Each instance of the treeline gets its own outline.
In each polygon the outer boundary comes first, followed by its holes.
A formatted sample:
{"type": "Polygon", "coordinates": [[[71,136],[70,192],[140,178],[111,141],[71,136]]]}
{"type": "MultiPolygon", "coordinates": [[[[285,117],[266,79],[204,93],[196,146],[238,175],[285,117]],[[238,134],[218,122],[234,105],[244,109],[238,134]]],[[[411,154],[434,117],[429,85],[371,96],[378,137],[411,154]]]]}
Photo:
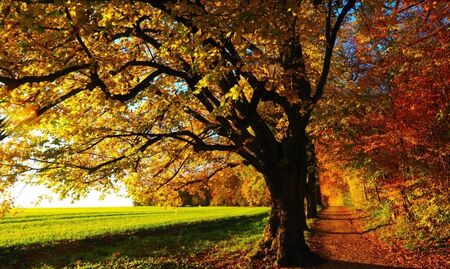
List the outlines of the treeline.
{"type": "Polygon", "coordinates": [[[429,9],[416,8],[416,13],[409,16],[394,13],[382,18],[369,17],[373,24],[357,28],[354,39],[346,44],[348,49],[341,61],[353,81],[331,91],[317,110],[311,131],[315,137],[321,174],[320,178],[325,201],[329,203],[345,204],[365,209],[374,214],[379,224],[391,224],[390,235],[406,240],[409,248],[423,248],[435,245],[445,245],[450,237],[450,203],[449,196],[450,131],[448,86],[450,81],[450,73],[448,33],[445,29],[444,15],[430,5],[429,9]],[[390,19],[395,20],[396,24],[388,27],[384,22],[390,19]],[[397,39],[387,36],[386,32],[395,31],[397,39]]]}
{"type": "Polygon", "coordinates": [[[155,190],[149,190],[145,193],[133,191],[133,186],[129,186],[134,200],[134,204],[140,206],[144,205],[149,206],[250,206],[270,206],[270,198],[263,177],[253,169],[247,166],[241,166],[234,169],[225,169],[215,175],[209,181],[203,181],[198,184],[189,185],[182,189],[170,188],[155,190]]]}

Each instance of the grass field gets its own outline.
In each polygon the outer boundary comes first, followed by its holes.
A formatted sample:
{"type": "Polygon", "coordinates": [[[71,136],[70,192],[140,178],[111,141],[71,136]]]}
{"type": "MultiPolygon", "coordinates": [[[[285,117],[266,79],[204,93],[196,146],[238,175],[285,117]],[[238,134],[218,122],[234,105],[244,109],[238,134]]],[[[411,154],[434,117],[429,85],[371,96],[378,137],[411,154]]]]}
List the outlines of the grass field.
{"type": "Polygon", "coordinates": [[[52,209],[48,208],[40,209],[17,209],[4,218],[0,219],[0,248],[15,246],[25,246],[33,244],[44,244],[62,240],[78,240],[92,237],[109,235],[142,230],[159,228],[178,224],[182,224],[242,216],[250,216],[267,212],[267,208],[223,207],[196,207],[174,208],[146,207],[118,207],[116,208],[60,208],[52,209]]]}
{"type": "Polygon", "coordinates": [[[153,207],[123,207],[121,208],[75,208],[53,209],[19,209],[4,218],[0,219],[0,268],[106,268],[213,268],[222,267],[223,263],[233,264],[233,257],[240,259],[255,249],[267,219],[268,208],[222,207],[163,208],[153,207]]]}

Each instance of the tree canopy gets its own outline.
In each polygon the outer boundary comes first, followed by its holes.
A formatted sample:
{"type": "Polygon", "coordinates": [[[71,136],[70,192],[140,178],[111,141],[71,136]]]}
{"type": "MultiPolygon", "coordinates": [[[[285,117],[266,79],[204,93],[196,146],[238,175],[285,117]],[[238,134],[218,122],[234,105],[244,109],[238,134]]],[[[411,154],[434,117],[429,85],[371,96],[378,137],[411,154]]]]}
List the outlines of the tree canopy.
{"type": "MultiPolygon", "coordinates": [[[[329,69],[332,47],[314,45],[323,40],[322,32],[310,27],[316,24],[326,24],[324,12],[305,3],[246,3],[239,1],[198,2],[140,1],[133,3],[118,1],[78,1],[72,4],[61,1],[16,1],[2,3],[3,16],[2,21],[4,39],[1,80],[6,112],[9,118],[12,133],[24,135],[16,148],[22,150],[22,157],[28,154],[37,162],[57,156],[57,160],[40,164],[46,168],[47,178],[57,178],[63,171],[67,172],[65,186],[75,183],[109,181],[114,171],[125,172],[121,165],[134,163],[135,168],[151,169],[145,164],[156,157],[160,161],[171,156],[162,157],[156,148],[174,149],[179,160],[188,157],[186,143],[195,151],[234,151],[261,172],[264,168],[256,143],[266,143],[273,146],[287,136],[288,125],[285,115],[292,105],[308,114],[321,95],[329,69]],[[296,77],[300,83],[306,83],[305,90],[294,92],[284,82],[285,76],[296,77]],[[312,59],[291,62],[298,56],[289,54],[293,45],[298,46],[296,52],[312,59]],[[302,46],[291,43],[293,38],[302,39],[302,46]],[[281,69],[289,69],[292,74],[286,74],[281,69]],[[72,174],[77,180],[69,180],[72,174]],[[31,139],[24,138],[31,133],[31,139]]],[[[333,5],[329,11],[337,20],[325,30],[328,42],[334,43],[340,25],[345,15],[354,3],[350,1],[337,18],[338,9],[333,5]]]]}

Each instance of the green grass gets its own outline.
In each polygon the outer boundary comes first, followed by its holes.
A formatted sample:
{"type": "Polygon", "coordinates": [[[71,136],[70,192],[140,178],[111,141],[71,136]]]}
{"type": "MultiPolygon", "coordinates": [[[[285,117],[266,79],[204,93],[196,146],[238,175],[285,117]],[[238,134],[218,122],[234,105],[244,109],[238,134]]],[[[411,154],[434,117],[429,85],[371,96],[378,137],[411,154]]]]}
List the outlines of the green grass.
{"type": "Polygon", "coordinates": [[[197,207],[175,208],[143,207],[119,207],[115,208],[78,208],[38,209],[18,209],[12,212],[7,217],[0,219],[0,248],[52,243],[63,240],[79,240],[101,236],[105,236],[165,227],[173,225],[186,224],[242,216],[251,216],[267,212],[268,208],[220,207],[197,207]]]}
{"type": "Polygon", "coordinates": [[[267,220],[268,208],[244,208],[222,207],[186,208],[169,209],[150,207],[127,208],[51,209],[27,209],[1,220],[0,225],[0,239],[4,247],[0,249],[0,268],[208,268],[227,267],[236,268],[235,261],[244,261],[243,257],[254,250],[267,220]]]}

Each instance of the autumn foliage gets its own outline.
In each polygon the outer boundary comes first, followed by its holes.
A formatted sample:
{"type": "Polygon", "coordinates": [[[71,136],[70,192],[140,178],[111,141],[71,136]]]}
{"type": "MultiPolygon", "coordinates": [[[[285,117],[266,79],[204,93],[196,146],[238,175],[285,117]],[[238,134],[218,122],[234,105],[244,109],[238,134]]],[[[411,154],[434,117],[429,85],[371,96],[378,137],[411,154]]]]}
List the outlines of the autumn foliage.
{"type": "Polygon", "coordinates": [[[404,3],[386,10],[382,17],[371,4],[364,7],[368,12],[359,19],[373,22],[369,24],[361,24],[356,28],[354,37],[348,44],[352,49],[351,60],[343,59],[353,78],[350,89],[340,88],[335,89],[340,98],[324,99],[323,112],[319,110],[313,130],[317,136],[323,193],[330,203],[351,205],[372,211],[378,219],[378,224],[392,224],[391,233],[404,240],[410,249],[445,245],[449,235],[447,227],[450,220],[449,193],[449,165],[450,161],[448,85],[450,81],[450,53],[448,33],[445,18],[448,14],[448,4],[438,1],[415,5],[404,3]]]}
{"type": "Polygon", "coordinates": [[[423,240],[448,241],[449,203],[449,72],[448,3],[441,1],[181,1],[166,0],[106,1],[6,0],[0,3],[0,35],[3,41],[0,51],[0,188],[4,193],[1,202],[9,208],[8,189],[17,181],[46,185],[64,197],[81,198],[93,189],[105,192],[126,187],[137,204],[168,205],[271,205],[272,211],[256,257],[271,259],[284,266],[307,265],[318,258],[305,243],[306,217],[316,217],[316,204],[354,206],[372,212],[381,224],[392,223],[399,234],[415,229],[420,230],[423,240]]]}

